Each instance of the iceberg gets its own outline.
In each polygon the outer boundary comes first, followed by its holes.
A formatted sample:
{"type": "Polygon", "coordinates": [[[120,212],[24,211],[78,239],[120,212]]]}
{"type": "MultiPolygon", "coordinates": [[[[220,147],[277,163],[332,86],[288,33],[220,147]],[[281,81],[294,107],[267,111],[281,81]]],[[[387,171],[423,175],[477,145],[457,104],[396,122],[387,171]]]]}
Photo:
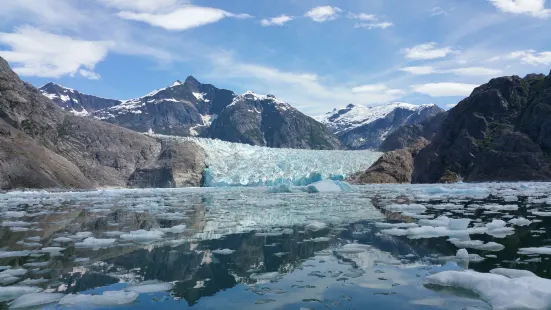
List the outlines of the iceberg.
{"type": "Polygon", "coordinates": [[[326,179],[341,180],[357,172],[367,170],[383,153],[365,150],[359,151],[325,150],[282,149],[254,146],[245,144],[233,143],[212,139],[155,135],[155,137],[165,140],[191,141],[200,145],[205,151],[207,155],[206,163],[208,167],[205,172],[204,186],[211,187],[242,186],[276,186],[282,184],[304,186],[326,179]]]}
{"type": "Polygon", "coordinates": [[[549,309],[551,306],[551,280],[540,278],[527,272],[500,269],[489,271],[492,273],[480,273],[472,271],[446,271],[428,276],[425,280],[425,284],[448,287],[454,287],[469,290],[479,295],[481,299],[488,303],[495,309],[549,309]]]}

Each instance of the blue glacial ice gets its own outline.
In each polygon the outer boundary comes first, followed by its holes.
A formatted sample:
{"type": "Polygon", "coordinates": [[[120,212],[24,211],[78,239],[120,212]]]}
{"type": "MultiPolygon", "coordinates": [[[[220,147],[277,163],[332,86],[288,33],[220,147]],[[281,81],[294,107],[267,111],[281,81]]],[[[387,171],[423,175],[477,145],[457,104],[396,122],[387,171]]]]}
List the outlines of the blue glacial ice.
{"type": "Polygon", "coordinates": [[[210,139],[196,138],[189,138],[155,135],[160,138],[169,140],[176,139],[198,143],[207,152],[207,169],[205,175],[205,186],[212,187],[237,186],[274,186],[282,184],[302,186],[327,179],[342,180],[354,173],[365,170],[371,166],[383,153],[365,150],[359,151],[344,151],[280,149],[247,145],[210,139]]]}

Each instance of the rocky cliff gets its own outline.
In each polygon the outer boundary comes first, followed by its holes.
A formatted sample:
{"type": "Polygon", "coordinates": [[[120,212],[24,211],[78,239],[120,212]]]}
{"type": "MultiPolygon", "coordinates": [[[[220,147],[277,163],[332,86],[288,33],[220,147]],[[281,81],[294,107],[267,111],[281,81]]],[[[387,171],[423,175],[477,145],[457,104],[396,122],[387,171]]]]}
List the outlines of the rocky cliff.
{"type": "Polygon", "coordinates": [[[4,59],[0,58],[0,189],[23,188],[88,188],[104,186],[126,186],[130,177],[139,168],[154,165],[159,160],[164,160],[161,156],[162,147],[159,141],[135,132],[103,122],[76,116],[64,111],[35,88],[19,79],[4,59]]]}
{"type": "Polygon", "coordinates": [[[379,148],[380,151],[387,152],[409,147],[413,146],[420,143],[427,143],[433,139],[436,134],[440,129],[440,127],[447,116],[447,112],[442,112],[426,119],[420,123],[405,125],[399,128],[388,136],[381,144],[379,148]]]}
{"type": "Polygon", "coordinates": [[[429,145],[418,154],[414,164],[413,183],[430,183],[461,180],[470,181],[512,181],[535,180],[551,180],[551,76],[530,74],[524,78],[514,76],[497,78],[475,89],[469,97],[461,101],[457,106],[450,110],[439,131],[429,145]]]}
{"type": "Polygon", "coordinates": [[[65,110],[79,116],[88,116],[99,110],[111,107],[121,104],[120,100],[107,99],[81,93],[75,90],[58,85],[54,83],[49,83],[39,88],[40,92],[50,99],[59,106],[65,110]]]}

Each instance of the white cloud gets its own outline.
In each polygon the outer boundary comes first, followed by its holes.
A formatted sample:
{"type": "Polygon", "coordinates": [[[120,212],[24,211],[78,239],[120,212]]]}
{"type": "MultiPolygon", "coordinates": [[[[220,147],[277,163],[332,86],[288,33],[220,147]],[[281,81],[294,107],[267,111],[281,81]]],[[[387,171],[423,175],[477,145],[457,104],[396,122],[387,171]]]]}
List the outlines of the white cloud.
{"type": "Polygon", "coordinates": [[[102,77],[97,73],[84,69],[80,69],[78,72],[81,76],[92,80],[98,80],[102,77]]]}
{"type": "Polygon", "coordinates": [[[348,18],[355,19],[357,19],[365,21],[377,21],[378,19],[376,15],[370,14],[361,13],[359,14],[349,13],[348,16],[348,18]]]}
{"type": "Polygon", "coordinates": [[[95,75],[92,71],[97,63],[101,62],[107,55],[109,48],[115,43],[102,41],[88,41],[73,39],[69,37],[45,32],[36,28],[28,26],[24,26],[16,29],[14,33],[0,33],[0,43],[11,48],[9,51],[4,50],[0,50],[0,55],[12,63],[15,72],[24,76],[51,77],[57,78],[64,75],[71,75],[80,74],[85,77],[90,78],[99,78],[99,75],[95,75]],[[82,69],[86,70],[81,72],[82,69]]]}
{"type": "Polygon", "coordinates": [[[126,11],[119,12],[118,16],[124,19],[140,21],[147,23],[153,26],[160,27],[171,31],[185,30],[217,22],[226,17],[243,18],[251,17],[246,14],[235,14],[219,9],[207,7],[191,6],[185,6],[166,13],[138,13],[126,11]]]}
{"type": "Polygon", "coordinates": [[[405,48],[403,52],[404,52],[406,58],[410,59],[419,60],[423,60],[443,58],[449,55],[458,53],[458,51],[451,50],[453,49],[449,47],[436,48],[437,44],[434,42],[430,42],[428,43],[422,44],[415,46],[411,48],[405,48]]]}
{"type": "Polygon", "coordinates": [[[551,16],[551,10],[545,8],[545,0],[489,0],[495,7],[502,11],[507,13],[529,15],[535,17],[542,18],[546,18],[551,16]]]}
{"type": "Polygon", "coordinates": [[[526,51],[519,51],[511,53],[507,58],[512,59],[520,59],[522,63],[532,65],[551,65],[551,51],[537,52],[533,50],[528,50],[526,51]]]}
{"type": "Polygon", "coordinates": [[[385,29],[390,27],[393,26],[393,23],[389,22],[383,22],[379,23],[359,23],[355,24],[354,28],[366,28],[370,30],[375,29],[385,29]]]}
{"type": "Polygon", "coordinates": [[[128,10],[144,12],[154,12],[165,9],[174,7],[181,3],[181,0],[96,0],[106,6],[122,10],[128,10]]]}
{"type": "Polygon", "coordinates": [[[453,83],[426,83],[428,84],[415,85],[412,87],[416,92],[428,95],[432,97],[459,96],[469,96],[472,91],[480,85],[473,84],[453,83]]]}
{"type": "Polygon", "coordinates": [[[432,8],[430,12],[431,13],[430,16],[437,16],[444,15],[444,16],[448,15],[448,12],[440,7],[438,6],[436,6],[432,8]]]}
{"type": "Polygon", "coordinates": [[[363,95],[376,93],[380,94],[397,95],[404,94],[403,90],[397,89],[393,89],[388,87],[384,84],[370,84],[362,85],[355,87],[352,88],[352,93],[361,94],[365,94],[363,95]]]}
{"type": "Polygon", "coordinates": [[[333,84],[312,73],[282,71],[276,68],[258,64],[244,63],[236,60],[228,53],[215,53],[210,56],[210,61],[213,66],[212,70],[208,75],[213,78],[226,80],[237,85],[247,85],[248,88],[260,93],[270,93],[275,95],[280,99],[288,102],[308,115],[319,115],[331,110],[336,106],[350,103],[368,105],[385,103],[399,99],[403,96],[404,92],[398,89],[394,89],[384,84],[364,85],[352,88],[346,84],[333,84]]]}
{"type": "Polygon", "coordinates": [[[321,7],[316,7],[305,13],[305,17],[311,18],[313,21],[318,22],[324,22],[334,20],[338,17],[339,13],[343,11],[339,8],[338,7],[324,6],[319,6],[321,7]]]}
{"type": "Polygon", "coordinates": [[[482,67],[466,67],[464,68],[460,68],[445,70],[442,72],[451,73],[456,75],[471,76],[495,76],[503,72],[501,70],[482,67]]]}
{"type": "Polygon", "coordinates": [[[290,21],[293,20],[293,16],[281,15],[279,16],[268,19],[262,19],[260,22],[262,26],[275,26],[273,25],[281,26],[290,21]]]}
{"type": "Polygon", "coordinates": [[[435,69],[433,67],[429,66],[414,66],[410,67],[406,67],[400,68],[400,70],[406,72],[416,75],[428,75],[434,73],[435,73],[435,69]]]}

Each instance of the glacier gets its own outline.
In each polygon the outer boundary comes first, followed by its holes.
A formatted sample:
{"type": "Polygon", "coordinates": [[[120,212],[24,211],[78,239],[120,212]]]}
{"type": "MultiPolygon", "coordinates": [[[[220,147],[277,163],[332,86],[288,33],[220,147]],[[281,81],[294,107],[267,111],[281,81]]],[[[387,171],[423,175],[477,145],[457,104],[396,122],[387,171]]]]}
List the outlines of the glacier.
{"type": "Polygon", "coordinates": [[[383,153],[366,150],[357,151],[327,150],[279,149],[227,142],[214,139],[157,135],[152,136],[165,140],[192,141],[201,146],[207,154],[204,186],[209,187],[242,186],[265,186],[288,185],[303,186],[326,179],[342,180],[354,173],[368,169],[383,153]]]}

